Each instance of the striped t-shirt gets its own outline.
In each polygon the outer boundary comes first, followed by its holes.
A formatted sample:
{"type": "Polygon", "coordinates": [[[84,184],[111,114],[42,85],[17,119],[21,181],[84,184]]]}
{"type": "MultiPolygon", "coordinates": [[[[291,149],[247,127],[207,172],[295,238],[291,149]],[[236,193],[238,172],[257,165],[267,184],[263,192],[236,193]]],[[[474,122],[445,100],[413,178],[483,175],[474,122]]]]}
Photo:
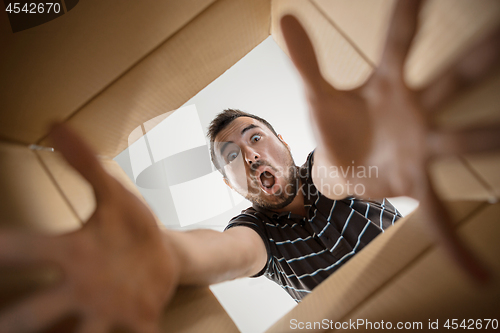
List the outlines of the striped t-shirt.
{"type": "Polygon", "coordinates": [[[387,199],[380,200],[362,200],[351,197],[340,200],[331,200],[321,194],[314,185],[311,176],[314,153],[310,153],[306,162],[299,170],[302,185],[300,190],[304,191],[304,204],[308,215],[305,217],[288,212],[278,213],[254,206],[247,209],[230,221],[225,230],[237,226],[250,227],[260,235],[266,247],[268,258],[267,264],[255,277],[263,275],[282,286],[298,303],[317,286],[377,236],[402,216],[387,199]]]}

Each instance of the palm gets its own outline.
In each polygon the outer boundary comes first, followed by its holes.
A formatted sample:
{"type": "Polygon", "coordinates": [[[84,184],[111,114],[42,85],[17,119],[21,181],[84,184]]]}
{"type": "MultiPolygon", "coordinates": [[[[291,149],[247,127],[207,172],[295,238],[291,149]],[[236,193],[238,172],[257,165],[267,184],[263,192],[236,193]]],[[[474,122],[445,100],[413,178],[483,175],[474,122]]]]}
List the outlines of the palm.
{"type": "Polygon", "coordinates": [[[381,63],[362,87],[349,91],[337,91],[321,75],[312,44],[299,22],[292,16],[285,16],[281,22],[284,35],[292,60],[303,78],[319,145],[330,165],[342,166],[376,166],[378,171],[378,178],[347,179],[351,184],[363,183],[366,197],[409,196],[419,200],[432,228],[458,263],[475,278],[485,281],[487,273],[458,240],[451,225],[449,216],[440,204],[429,179],[427,165],[432,157],[456,153],[472,153],[500,148],[500,126],[453,132],[446,132],[432,127],[430,118],[433,113],[463,90],[483,78],[498,61],[500,50],[500,31],[478,45],[442,76],[420,91],[414,91],[408,88],[404,80],[404,63],[417,26],[417,16],[420,0],[398,1],[389,32],[381,63]],[[473,70],[469,69],[471,63],[476,63],[473,70]]]}
{"type": "Polygon", "coordinates": [[[0,263],[7,264],[50,262],[58,266],[63,274],[62,281],[52,288],[47,289],[27,301],[16,304],[0,317],[0,332],[19,332],[40,330],[69,312],[78,314],[82,320],[80,332],[106,332],[114,326],[128,327],[138,332],[159,332],[159,316],[163,306],[172,294],[177,283],[176,266],[168,247],[161,237],[153,216],[141,201],[105,172],[88,148],[71,132],[62,127],[56,130],[57,145],[71,164],[94,186],[98,207],[82,229],[65,235],[51,237],[10,232],[0,232],[1,242],[3,246],[0,263]]]}
{"type": "Polygon", "coordinates": [[[426,122],[414,93],[402,85],[395,85],[382,75],[376,72],[364,86],[354,90],[338,93],[330,86],[322,89],[321,95],[314,104],[313,118],[321,137],[319,138],[332,154],[329,159],[337,165],[348,167],[353,161],[357,165],[376,166],[378,173],[376,179],[348,179],[353,183],[363,182],[366,197],[400,196],[404,195],[417,197],[417,186],[425,176],[425,163],[430,155],[425,140],[431,130],[426,122]],[[389,98],[371,98],[377,96],[389,96],[389,98]],[[345,118],[340,123],[338,118],[345,118]]]}

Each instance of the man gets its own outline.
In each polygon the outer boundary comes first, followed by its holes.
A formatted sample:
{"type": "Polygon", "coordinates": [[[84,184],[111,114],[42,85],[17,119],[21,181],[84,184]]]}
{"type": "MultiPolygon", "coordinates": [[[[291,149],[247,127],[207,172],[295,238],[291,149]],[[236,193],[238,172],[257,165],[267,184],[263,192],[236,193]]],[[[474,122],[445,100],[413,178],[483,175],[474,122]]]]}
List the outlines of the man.
{"type": "MultiPolygon", "coordinates": [[[[39,330],[69,312],[79,314],[81,332],[105,332],[115,325],[126,326],[138,332],[159,332],[158,321],[163,307],[179,284],[210,284],[240,277],[257,275],[264,270],[269,275],[283,267],[282,275],[274,276],[281,284],[308,290],[325,277],[318,272],[310,279],[290,276],[288,269],[300,269],[293,263],[306,254],[313,253],[326,265],[347,260],[337,257],[335,242],[347,253],[356,251],[390,223],[392,207],[380,204],[381,220],[370,215],[373,205],[352,198],[352,185],[362,184],[365,190],[361,197],[376,198],[406,195],[419,199],[428,221],[460,267],[477,281],[487,281],[488,273],[455,236],[446,212],[435,195],[427,174],[427,163],[432,157],[444,154],[499,150],[500,136],[498,126],[450,133],[433,129],[426,120],[426,115],[452,99],[464,89],[484,78],[498,62],[500,51],[499,32],[484,40],[426,88],[416,92],[406,87],[403,78],[404,62],[415,33],[420,1],[406,0],[397,3],[381,63],[364,86],[351,91],[337,91],[326,82],[321,75],[312,46],[305,32],[295,18],[286,15],[281,21],[286,42],[292,59],[303,79],[319,144],[305,168],[311,174],[298,174],[300,186],[313,183],[325,198],[327,208],[335,199],[340,209],[337,215],[352,214],[351,220],[325,220],[313,219],[319,226],[308,224],[312,214],[324,211],[321,207],[305,207],[312,198],[317,198],[311,205],[323,206],[323,196],[309,198],[297,190],[295,198],[278,192],[279,187],[293,186],[293,169],[283,168],[281,177],[273,168],[290,166],[285,143],[260,121],[251,117],[238,117],[213,138],[216,158],[228,158],[222,166],[229,185],[255,199],[268,208],[263,212],[253,209],[233,220],[226,231],[198,230],[190,232],[160,231],[149,209],[115,179],[108,175],[87,145],[71,130],[62,125],[54,126],[51,135],[54,146],[93,187],[96,198],[96,210],[82,229],[68,234],[51,237],[8,231],[0,231],[0,266],[45,263],[55,266],[61,273],[54,285],[6,309],[0,316],[0,332],[22,332],[39,330]],[[356,166],[377,166],[378,178],[332,177],[320,170],[351,165],[353,160],[356,166]],[[300,224],[294,227],[287,222],[273,231],[260,231],[250,223],[263,224],[251,216],[267,221],[267,210],[290,211],[290,218],[300,224]],[[296,253],[260,235],[277,240],[275,232],[297,232],[296,253]],[[363,215],[368,210],[369,223],[360,216],[356,226],[373,230],[347,235],[355,214],[363,215]],[[303,243],[312,234],[324,245],[321,249],[312,242],[303,243]],[[281,252],[284,260],[268,258],[267,242],[271,253],[281,252]],[[232,155],[226,155],[227,143],[239,146],[232,155]],[[249,175],[249,183],[237,179],[242,169],[249,175]],[[253,150],[264,136],[271,144],[253,150]],[[336,229],[341,237],[328,239],[326,235],[336,229]],[[252,132],[257,127],[262,130],[260,137],[252,132]],[[249,165],[261,160],[252,171],[249,165]],[[256,183],[264,193],[256,193],[256,183]],[[342,228],[331,228],[337,221],[342,228]],[[302,244],[309,247],[302,253],[302,244]],[[255,144],[243,140],[254,140],[255,144]]],[[[308,293],[295,290],[292,294],[298,299],[308,293]]]]}
{"type": "MultiPolygon", "coordinates": [[[[282,286],[298,302],[376,236],[402,216],[385,198],[381,201],[367,201],[345,196],[345,192],[340,184],[337,196],[326,197],[318,191],[315,182],[322,179],[314,175],[325,172],[332,178],[337,170],[334,166],[328,170],[317,170],[314,165],[314,151],[310,154],[306,162],[300,169],[295,166],[290,149],[283,139],[265,119],[238,110],[228,109],[221,113],[211,122],[208,135],[210,139],[212,161],[224,177],[226,184],[252,202],[253,206],[231,220],[226,230],[240,226],[248,227],[259,234],[265,247],[265,264],[254,277],[264,275],[282,286]]],[[[257,262],[263,262],[263,258],[257,258],[257,262]]]]}

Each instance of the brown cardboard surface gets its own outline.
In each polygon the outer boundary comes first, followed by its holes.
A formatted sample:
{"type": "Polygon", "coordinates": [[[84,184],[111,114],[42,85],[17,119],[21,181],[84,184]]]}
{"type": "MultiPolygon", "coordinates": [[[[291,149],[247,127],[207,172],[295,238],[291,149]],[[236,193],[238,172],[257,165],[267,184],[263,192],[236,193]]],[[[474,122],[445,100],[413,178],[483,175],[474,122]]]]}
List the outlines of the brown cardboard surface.
{"type": "Polygon", "coordinates": [[[490,77],[480,85],[460,96],[451,102],[436,114],[433,120],[437,126],[452,129],[456,129],[489,125],[493,123],[500,123],[500,92],[500,70],[492,73],[490,77]]]}
{"type": "MultiPolygon", "coordinates": [[[[299,304],[270,328],[267,332],[286,332],[290,330],[290,320],[295,319],[302,321],[320,321],[325,318],[332,320],[339,320],[358,307],[380,289],[389,284],[410,266],[413,261],[417,260],[432,248],[433,242],[428,231],[425,221],[421,220],[419,210],[401,220],[383,234],[377,238],[318,287],[299,304]]],[[[457,224],[463,223],[469,217],[478,213],[485,204],[480,202],[465,201],[447,202],[448,210],[457,224]]]]}
{"type": "Polygon", "coordinates": [[[369,1],[359,0],[312,0],[315,6],[336,25],[336,28],[344,33],[345,37],[362,53],[366,56],[372,64],[377,64],[380,60],[381,55],[389,23],[395,2],[394,0],[373,0],[369,1]]]}
{"type": "Polygon", "coordinates": [[[239,332],[236,326],[224,310],[210,290],[206,287],[182,287],[177,290],[176,294],[171,302],[165,309],[161,325],[163,333],[179,333],[218,332],[223,333],[239,332]]]}
{"type": "Polygon", "coordinates": [[[80,222],[65,200],[61,193],[44,168],[33,151],[23,146],[4,143],[0,142],[0,189],[0,222],[2,226],[14,227],[49,233],[61,233],[80,228],[80,222]]]}
{"type": "Polygon", "coordinates": [[[113,157],[127,147],[129,134],[139,125],[154,117],[177,108],[224,72],[269,35],[269,16],[270,4],[269,0],[221,0],[216,2],[150,53],[99,94],[76,112],[68,122],[81,133],[91,143],[97,148],[100,155],[113,157]]]}
{"type": "Polygon", "coordinates": [[[492,190],[473,173],[471,171],[461,158],[457,157],[449,157],[436,160],[430,164],[430,174],[436,191],[439,197],[445,200],[469,200],[488,201],[493,199],[495,195],[492,190]]]}
{"type": "Polygon", "coordinates": [[[500,225],[497,220],[500,213],[500,204],[486,206],[483,210],[466,221],[459,229],[475,252],[478,253],[494,274],[494,279],[490,285],[482,288],[471,283],[448,259],[441,248],[434,248],[416,260],[401,274],[383,288],[381,288],[361,306],[342,320],[361,318],[373,321],[380,320],[396,322],[401,321],[422,321],[426,326],[429,319],[439,319],[442,326],[446,319],[458,318],[460,323],[462,319],[470,319],[497,318],[500,311],[500,261],[498,255],[500,251],[500,244],[498,240],[500,233],[500,225]]]}
{"type": "MultiPolygon", "coordinates": [[[[428,82],[448,66],[464,51],[476,42],[478,38],[500,24],[500,2],[492,0],[467,1],[445,0],[430,0],[425,2],[421,16],[421,26],[409,56],[407,66],[407,81],[411,86],[420,87],[428,82]]],[[[377,64],[380,60],[384,42],[395,1],[387,0],[364,1],[360,0],[310,0],[321,13],[328,18],[337,29],[345,34],[347,40],[351,43],[372,63],[377,64]]],[[[332,62],[337,60],[332,58],[332,62]]]]}
{"type": "Polygon", "coordinates": [[[500,199],[500,152],[495,154],[487,154],[472,156],[467,156],[465,159],[480,180],[493,192],[496,197],[496,199],[500,199]]]}
{"type": "Polygon", "coordinates": [[[299,18],[307,31],[314,45],[323,76],[335,87],[339,89],[351,89],[359,85],[366,80],[372,69],[372,65],[355,49],[335,27],[329,19],[321,13],[312,1],[301,1],[273,0],[271,17],[272,21],[271,28],[271,34],[279,46],[286,52],[286,46],[283,39],[279,23],[280,18],[286,14],[292,14],[299,18]]]}
{"type": "Polygon", "coordinates": [[[421,27],[415,40],[415,45],[410,52],[407,62],[406,80],[411,87],[422,87],[438,75],[457,59],[465,51],[472,47],[480,38],[500,25],[500,2],[493,0],[468,1],[464,0],[431,0],[424,4],[421,27]]]}
{"type": "Polygon", "coordinates": [[[172,35],[182,28],[215,0],[126,1],[114,0],[107,1],[88,0],[80,1],[76,7],[66,14],[52,21],[24,31],[12,33],[5,11],[0,15],[0,37],[2,52],[0,52],[0,137],[27,143],[34,143],[44,135],[49,121],[65,119],[94,97],[172,35]]]}

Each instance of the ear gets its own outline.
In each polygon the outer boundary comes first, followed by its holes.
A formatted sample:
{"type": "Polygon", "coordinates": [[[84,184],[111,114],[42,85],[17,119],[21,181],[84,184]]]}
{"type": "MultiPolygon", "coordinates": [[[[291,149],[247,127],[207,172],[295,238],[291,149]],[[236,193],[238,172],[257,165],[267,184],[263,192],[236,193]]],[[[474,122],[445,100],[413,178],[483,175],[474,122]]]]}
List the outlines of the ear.
{"type": "Polygon", "coordinates": [[[278,137],[282,143],[286,146],[289,151],[291,151],[291,150],[288,144],[286,143],[281,135],[282,134],[278,134],[278,137]]]}
{"type": "Polygon", "coordinates": [[[225,183],[229,188],[233,189],[227,178],[224,177],[223,179],[225,183]]]}

